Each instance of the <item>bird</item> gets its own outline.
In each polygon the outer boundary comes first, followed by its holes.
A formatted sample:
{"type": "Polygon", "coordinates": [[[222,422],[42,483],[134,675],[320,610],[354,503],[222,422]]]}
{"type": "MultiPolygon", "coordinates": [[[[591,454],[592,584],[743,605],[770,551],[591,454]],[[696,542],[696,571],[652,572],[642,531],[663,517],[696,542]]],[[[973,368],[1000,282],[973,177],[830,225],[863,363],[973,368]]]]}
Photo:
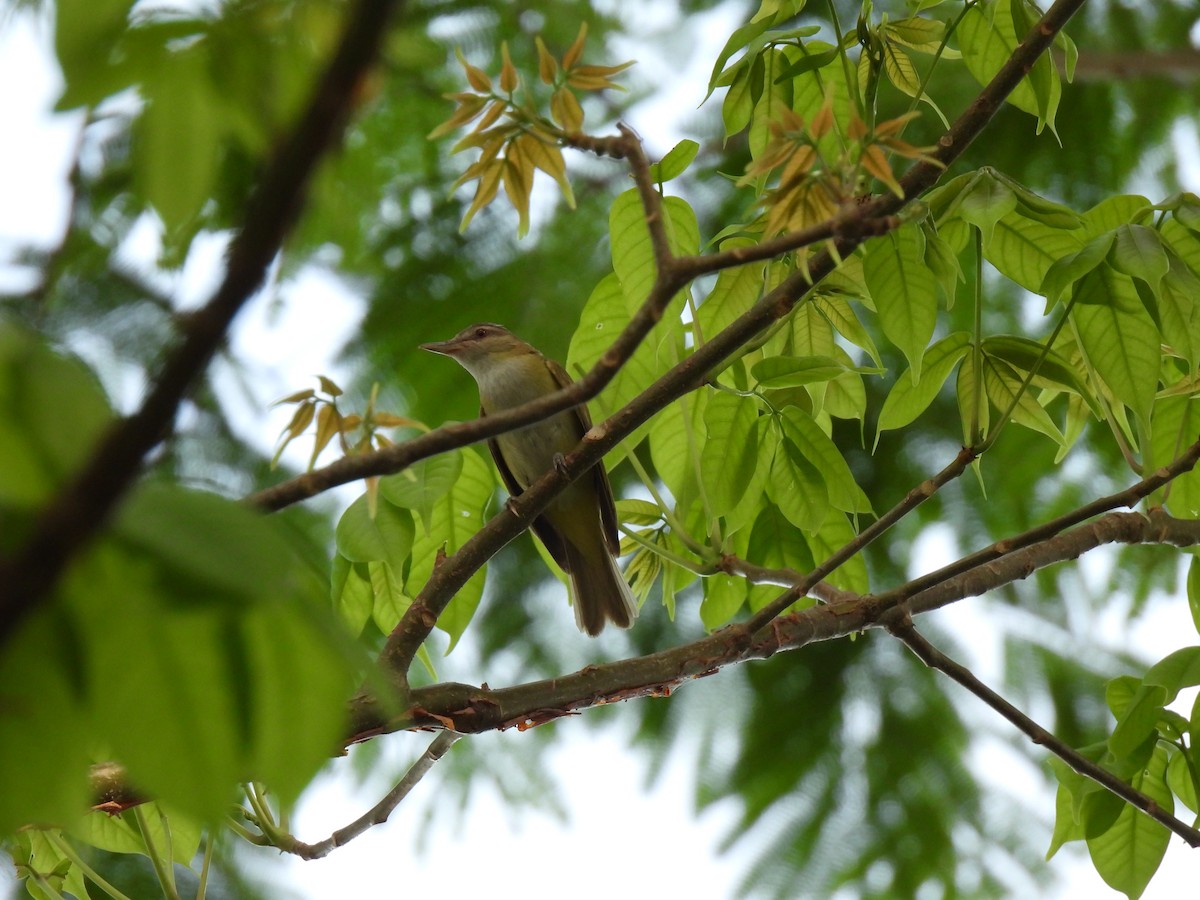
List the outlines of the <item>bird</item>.
{"type": "MultiPolygon", "coordinates": [[[[615,501],[602,461],[558,494],[532,523],[531,528],[569,579],[571,599],[578,627],[592,637],[599,635],[608,623],[629,629],[639,609],[616,563],[619,547],[615,501]]],[[[556,391],[573,382],[563,367],[499,324],[479,323],[466,328],[447,341],[420,344],[421,349],[455,359],[475,380],[479,390],[482,417],[512,408],[556,391]]],[[[565,454],[574,449],[592,424],[584,404],[487,440],[493,460],[510,495],[516,497],[557,464],[565,454]]]]}

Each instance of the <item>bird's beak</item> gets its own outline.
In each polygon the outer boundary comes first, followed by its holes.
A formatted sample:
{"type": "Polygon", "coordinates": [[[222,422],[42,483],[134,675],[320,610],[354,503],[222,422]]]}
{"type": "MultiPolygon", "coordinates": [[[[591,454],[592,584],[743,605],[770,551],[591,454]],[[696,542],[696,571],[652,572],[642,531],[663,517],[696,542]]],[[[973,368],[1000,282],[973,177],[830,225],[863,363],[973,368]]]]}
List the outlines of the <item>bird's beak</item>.
{"type": "Polygon", "coordinates": [[[443,355],[454,356],[461,348],[459,344],[455,341],[451,341],[433,342],[420,344],[419,349],[443,355]]]}

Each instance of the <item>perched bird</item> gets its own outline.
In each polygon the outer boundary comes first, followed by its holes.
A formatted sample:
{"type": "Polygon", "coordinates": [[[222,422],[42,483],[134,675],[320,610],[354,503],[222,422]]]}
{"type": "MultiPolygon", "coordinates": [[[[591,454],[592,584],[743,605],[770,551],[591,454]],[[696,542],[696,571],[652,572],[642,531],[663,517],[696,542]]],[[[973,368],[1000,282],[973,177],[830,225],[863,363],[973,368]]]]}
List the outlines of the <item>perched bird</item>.
{"type": "MultiPolygon", "coordinates": [[[[614,558],[620,553],[616,513],[612,490],[602,462],[559,494],[532,523],[532,529],[570,579],[572,600],[579,628],[592,636],[599,635],[608,620],[622,628],[630,627],[638,609],[614,558]]],[[[512,408],[553,392],[572,382],[564,369],[500,325],[485,323],[470,326],[448,341],[422,344],[420,348],[453,358],[471,374],[479,388],[482,416],[512,408]]],[[[592,423],[585,407],[581,405],[528,426],[488,440],[492,457],[510,494],[517,497],[577,445],[592,423]]]]}

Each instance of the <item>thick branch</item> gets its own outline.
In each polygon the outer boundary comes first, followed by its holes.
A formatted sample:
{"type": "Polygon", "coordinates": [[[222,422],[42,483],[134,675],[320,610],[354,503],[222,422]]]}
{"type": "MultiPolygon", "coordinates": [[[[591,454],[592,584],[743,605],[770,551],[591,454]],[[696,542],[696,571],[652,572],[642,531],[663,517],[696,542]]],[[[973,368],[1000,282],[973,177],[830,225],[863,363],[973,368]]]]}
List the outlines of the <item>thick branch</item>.
{"type": "Polygon", "coordinates": [[[299,123],[281,147],[249,200],[243,227],[231,245],[224,280],[210,301],[187,320],[183,341],[171,352],[138,412],[112,426],[82,469],[41,514],[29,538],[15,556],[0,562],[0,646],[53,587],[71,559],[96,535],[138,473],[145,455],[168,434],[179,405],[221,343],[234,316],[260,285],[285,236],[302,210],[308,183],[320,159],[335,145],[354,106],[355,91],[376,57],[397,0],[365,0],[355,7],[337,52],[323,74],[299,123]]]}

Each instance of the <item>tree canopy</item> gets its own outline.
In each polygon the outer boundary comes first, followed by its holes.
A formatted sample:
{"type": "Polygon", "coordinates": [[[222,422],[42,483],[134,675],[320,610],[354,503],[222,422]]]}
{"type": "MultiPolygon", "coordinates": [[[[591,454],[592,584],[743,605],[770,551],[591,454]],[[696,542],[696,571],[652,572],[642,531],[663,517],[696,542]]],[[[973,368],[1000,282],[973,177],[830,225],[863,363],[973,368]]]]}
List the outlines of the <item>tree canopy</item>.
{"type": "MultiPolygon", "coordinates": [[[[1183,4],[994,0],[684,2],[650,24],[638,4],[257,0],[188,5],[62,0],[10,4],[10,13],[50,19],[65,88],[56,108],[81,120],[61,241],[17,248],[29,284],[0,297],[0,836],[33,897],[142,895],[149,876],[165,896],[244,895],[228,841],[320,858],[390,816],[423,815],[408,794],[423,777],[443,797],[492,779],[515,804],[555,793],[537,762],[561,730],[634,722],[637,751],[660,763],[682,746],[697,759],[699,807],[733,798],[741,814],[728,842],[755,848],[742,887],[751,896],[990,896],[1055,877],[1058,848],[1082,841],[1103,880],[1131,898],[1144,892],[1174,835],[1198,847],[1200,642],[1180,636],[1170,655],[1102,638],[1101,618],[1125,632],[1161,597],[1180,633],[1200,629],[1200,379],[1200,199],[1187,191],[1182,146],[1196,138],[1196,11],[1183,4]],[[224,372],[244,371],[229,339],[252,297],[295,306],[301,274],[325,271],[365,299],[363,320],[343,353],[352,381],[321,375],[284,398],[248,396],[289,410],[274,459],[237,419],[224,372]],[[631,631],[592,642],[575,630],[544,545],[521,536],[559,492],[603,464],[616,490],[626,577],[643,610],[631,631]],[[292,835],[287,814],[318,771],[345,748],[403,730],[437,732],[374,810],[311,844],[292,835]],[[532,403],[483,418],[466,374],[415,349],[476,321],[500,322],[562,364],[575,382],[532,403]],[[657,149],[639,112],[685,87],[644,77],[625,51],[688,53],[717,8],[737,21],[712,61],[705,103],[657,149]],[[586,402],[596,426],[541,479],[508,501],[481,442],[586,402]],[[1031,758],[1045,784],[1037,805],[1013,797],[969,759],[988,740],[1031,758]],[[176,275],[207,239],[225,242],[218,285],[201,305],[183,303],[176,275]],[[130,265],[129,244],[147,227],[158,239],[154,266],[130,265]],[[130,375],[145,387],[133,408],[117,413],[110,388],[130,375]],[[362,493],[335,509],[323,495],[345,484],[362,493]],[[488,733],[513,727],[525,740],[498,749],[488,733]],[[966,630],[935,610],[971,610],[966,630]],[[986,653],[999,655],[996,678],[979,675],[986,653]]],[[[309,310],[312,331],[333,333],[330,310],[309,310]]]]}

